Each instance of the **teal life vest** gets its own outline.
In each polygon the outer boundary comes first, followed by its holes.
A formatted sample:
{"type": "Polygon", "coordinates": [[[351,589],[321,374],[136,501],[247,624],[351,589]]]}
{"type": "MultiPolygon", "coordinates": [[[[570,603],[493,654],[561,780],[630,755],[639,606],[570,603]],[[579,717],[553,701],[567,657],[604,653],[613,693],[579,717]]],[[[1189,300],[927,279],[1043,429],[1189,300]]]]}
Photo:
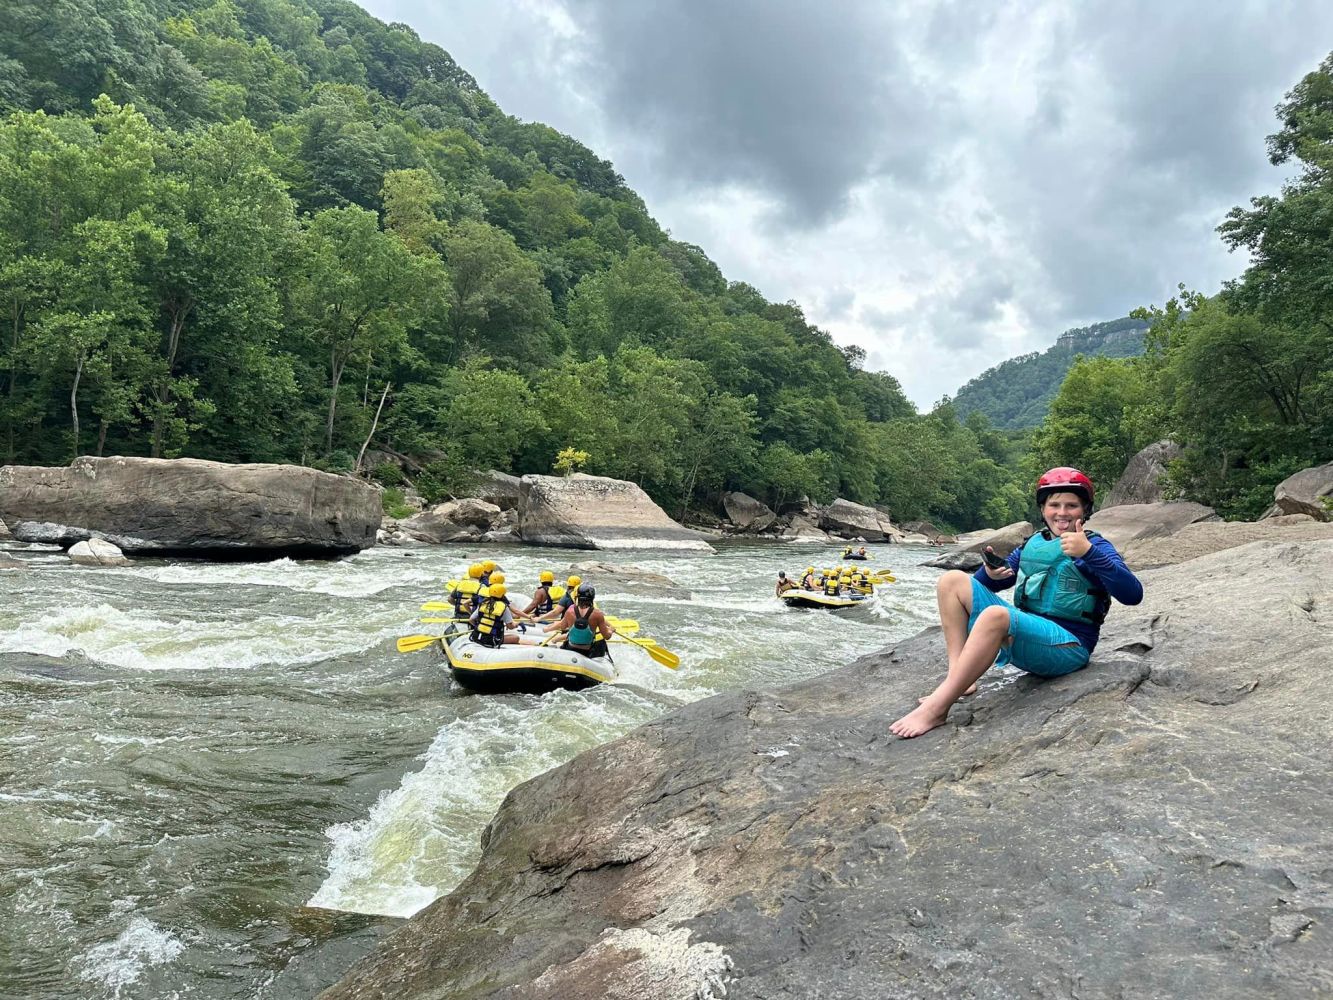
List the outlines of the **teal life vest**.
{"type": "Polygon", "coordinates": [[[582,650],[591,650],[595,640],[595,635],[589,623],[592,611],[590,608],[588,614],[581,618],[576,610],[573,625],[567,634],[565,645],[571,648],[582,650]]]}
{"type": "MultiPolygon", "coordinates": [[[[1022,548],[1015,588],[1014,605],[1020,609],[1046,617],[1070,620],[1100,625],[1104,621],[1110,602],[1108,593],[1089,581],[1079,570],[1074,560],[1063,552],[1058,537],[1043,532],[1031,536],[1022,548]]],[[[1087,531],[1089,539],[1098,537],[1095,532],[1087,531]]]]}

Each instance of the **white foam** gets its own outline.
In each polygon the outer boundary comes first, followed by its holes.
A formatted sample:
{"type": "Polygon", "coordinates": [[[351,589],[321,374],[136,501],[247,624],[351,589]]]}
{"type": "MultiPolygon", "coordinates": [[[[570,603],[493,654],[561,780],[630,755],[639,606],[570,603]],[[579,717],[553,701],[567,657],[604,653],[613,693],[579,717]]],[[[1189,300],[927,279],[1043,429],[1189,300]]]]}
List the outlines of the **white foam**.
{"type": "Polygon", "coordinates": [[[383,794],[363,821],[332,826],[326,832],[332,842],[328,877],[308,903],[314,907],[408,917],[455,887],[472,868],[479,853],[478,835],[505,795],[517,785],[660,714],[660,705],[627,691],[603,688],[587,693],[557,692],[518,704],[489,701],[483,711],[443,727],[424,757],[423,769],[406,775],[397,789],[383,794]]]}
{"type": "Polygon", "coordinates": [[[137,981],[148,968],[170,962],[184,950],[185,943],[139,914],[131,917],[128,925],[115,940],[95,946],[84,955],[82,960],[81,977],[88,981],[99,982],[113,991],[113,995],[118,996],[123,988],[137,981]]]}

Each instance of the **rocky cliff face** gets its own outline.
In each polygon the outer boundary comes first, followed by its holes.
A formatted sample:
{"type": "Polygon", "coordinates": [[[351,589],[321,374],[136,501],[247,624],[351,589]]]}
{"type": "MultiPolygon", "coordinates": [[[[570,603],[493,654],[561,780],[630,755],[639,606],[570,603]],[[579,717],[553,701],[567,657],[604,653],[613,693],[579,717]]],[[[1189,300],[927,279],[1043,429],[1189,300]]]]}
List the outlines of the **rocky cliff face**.
{"type": "Polygon", "coordinates": [[[978,694],[956,706],[947,725],[914,741],[896,741],[886,727],[936,682],[944,661],[935,630],[819,679],[773,693],[738,692],[695,703],[513,790],[489,827],[478,869],[454,892],[417,916],[324,996],[338,1000],[441,998],[804,998],[1328,996],[1333,989],[1333,778],[1327,765],[1333,680],[1332,540],[1242,546],[1144,574],[1147,596],[1141,607],[1114,609],[1090,668],[1050,682],[1019,675],[987,676],[978,694]]]}

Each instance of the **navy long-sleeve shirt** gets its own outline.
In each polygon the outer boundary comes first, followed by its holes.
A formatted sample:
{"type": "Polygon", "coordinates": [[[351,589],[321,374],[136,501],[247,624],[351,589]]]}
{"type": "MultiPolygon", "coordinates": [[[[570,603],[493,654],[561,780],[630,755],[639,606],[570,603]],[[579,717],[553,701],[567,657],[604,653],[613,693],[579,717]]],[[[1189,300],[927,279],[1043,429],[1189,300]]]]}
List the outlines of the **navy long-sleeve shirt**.
{"type": "MultiPolygon", "coordinates": [[[[1125,605],[1138,605],[1143,599],[1142,583],[1127,566],[1119,553],[1105,537],[1098,535],[1091,538],[1092,547],[1084,556],[1073,560],[1076,567],[1089,582],[1106,591],[1111,598],[1125,605]]],[[[1051,618],[1078,638],[1081,643],[1091,654],[1099,638],[1100,625],[1087,622],[1051,618]]],[[[984,565],[976,570],[974,577],[993,592],[1000,592],[1015,585],[1017,575],[996,581],[987,574],[984,565]]],[[[1005,563],[1017,574],[1021,557],[1021,546],[1011,551],[1005,563]]]]}

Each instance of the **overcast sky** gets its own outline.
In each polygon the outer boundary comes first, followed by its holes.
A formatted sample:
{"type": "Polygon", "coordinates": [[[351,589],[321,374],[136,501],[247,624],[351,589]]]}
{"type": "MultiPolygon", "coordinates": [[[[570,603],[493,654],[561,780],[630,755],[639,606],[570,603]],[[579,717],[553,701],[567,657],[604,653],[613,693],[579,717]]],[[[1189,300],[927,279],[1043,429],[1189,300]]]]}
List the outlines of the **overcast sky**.
{"type": "Polygon", "coordinates": [[[794,300],[841,344],[856,343],[868,350],[867,368],[889,370],[922,409],[1007,357],[1047,347],[1067,328],[1126,315],[1133,307],[1165,300],[1179,282],[1209,293],[1244,269],[1244,258],[1228,254],[1213,230],[1231,206],[1276,189],[1289,171],[1268,165],[1263,139],[1276,127],[1272,107],[1333,48],[1333,3],[1325,1],[1155,0],[998,2],[950,0],[800,2],[765,0],[361,0],[372,15],[404,23],[447,50],[510,115],[551,124],[610,160],[674,238],[700,245],[730,279],[751,282],[773,301],[794,300]]]}

